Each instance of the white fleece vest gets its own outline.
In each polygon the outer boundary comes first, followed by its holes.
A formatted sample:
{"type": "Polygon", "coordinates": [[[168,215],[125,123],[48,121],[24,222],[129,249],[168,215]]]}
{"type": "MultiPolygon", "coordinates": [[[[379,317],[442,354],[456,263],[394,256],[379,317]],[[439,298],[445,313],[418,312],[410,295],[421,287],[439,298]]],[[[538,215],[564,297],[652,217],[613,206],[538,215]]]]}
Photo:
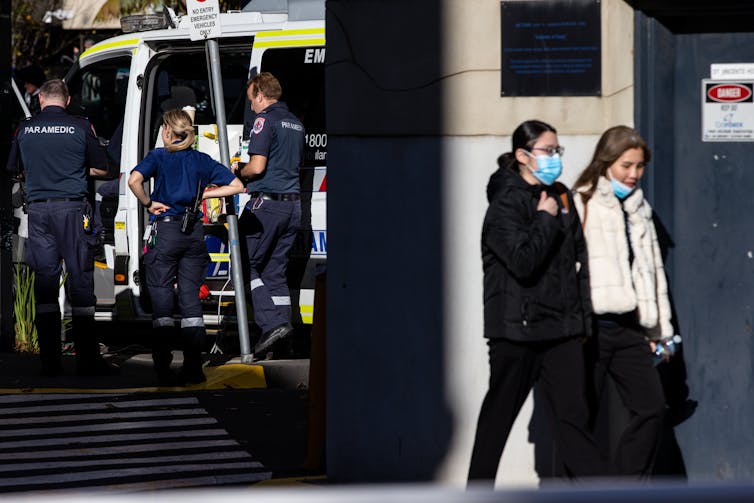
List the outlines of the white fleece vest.
{"type": "MultiPolygon", "coordinates": [[[[591,294],[593,309],[596,314],[614,313],[619,314],[637,309],[641,326],[647,328],[649,337],[654,340],[673,335],[671,320],[671,311],[664,268],[656,232],[652,219],[652,209],[644,199],[642,190],[638,187],[624,202],[623,207],[628,216],[629,232],[634,258],[633,264],[629,264],[629,252],[625,229],[625,221],[620,202],[614,194],[611,184],[605,177],[600,177],[595,192],[588,202],[584,232],[588,250],[591,294]]],[[[578,187],[576,191],[575,204],[581,220],[584,221],[584,207],[580,193],[585,191],[586,187],[578,187]]]]}

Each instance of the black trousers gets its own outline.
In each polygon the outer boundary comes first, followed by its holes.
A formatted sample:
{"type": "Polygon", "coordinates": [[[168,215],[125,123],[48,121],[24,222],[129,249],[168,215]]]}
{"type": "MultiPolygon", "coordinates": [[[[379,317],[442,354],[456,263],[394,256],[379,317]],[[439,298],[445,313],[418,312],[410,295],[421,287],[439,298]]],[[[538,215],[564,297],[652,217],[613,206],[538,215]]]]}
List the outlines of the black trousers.
{"type": "Polygon", "coordinates": [[[628,423],[620,435],[613,451],[613,475],[642,477],[650,473],[658,442],[666,403],[659,375],[652,362],[650,347],[641,329],[614,324],[607,325],[597,324],[597,357],[595,369],[595,385],[598,401],[604,400],[606,390],[606,380],[608,376],[614,381],[617,392],[629,413],[628,423]]]}
{"type": "Polygon", "coordinates": [[[531,343],[516,342],[504,339],[492,339],[488,341],[490,370],[489,389],[485,397],[479,417],[469,472],[469,481],[494,481],[502,453],[514,422],[531,389],[536,383],[549,407],[556,447],[564,465],[564,472],[572,477],[601,475],[602,465],[596,445],[588,429],[589,412],[586,399],[586,388],[583,346],[577,338],[531,343]]]}

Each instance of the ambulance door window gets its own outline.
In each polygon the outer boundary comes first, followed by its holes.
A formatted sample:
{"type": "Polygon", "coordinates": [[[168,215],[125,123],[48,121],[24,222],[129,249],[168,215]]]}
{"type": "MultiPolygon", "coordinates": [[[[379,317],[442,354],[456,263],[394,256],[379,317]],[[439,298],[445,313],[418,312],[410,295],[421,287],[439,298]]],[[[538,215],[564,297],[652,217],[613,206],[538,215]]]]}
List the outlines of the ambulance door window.
{"type": "MultiPolygon", "coordinates": [[[[149,137],[145,139],[144,154],[156,144],[163,113],[169,110],[191,106],[195,108],[195,125],[216,124],[216,116],[205,53],[200,50],[168,52],[158,57],[155,64],[146,73],[147,118],[146,123],[149,137]]],[[[221,46],[221,63],[226,119],[228,124],[242,124],[247,70],[250,53],[248,49],[221,46]]]]}
{"type": "Polygon", "coordinates": [[[95,63],[82,68],[67,82],[71,98],[71,102],[68,109],[70,113],[87,117],[94,127],[98,136],[110,140],[122,121],[124,115],[131,58],[127,55],[95,63]]]}
{"type": "MultiPolygon", "coordinates": [[[[303,167],[326,166],[327,140],[324,105],[325,94],[324,89],[324,65],[325,47],[315,48],[291,48],[269,49],[264,52],[261,62],[261,71],[270,72],[280,81],[283,92],[281,99],[304,124],[306,132],[303,167]]],[[[246,115],[245,125],[253,124],[253,111],[246,115]]]]}

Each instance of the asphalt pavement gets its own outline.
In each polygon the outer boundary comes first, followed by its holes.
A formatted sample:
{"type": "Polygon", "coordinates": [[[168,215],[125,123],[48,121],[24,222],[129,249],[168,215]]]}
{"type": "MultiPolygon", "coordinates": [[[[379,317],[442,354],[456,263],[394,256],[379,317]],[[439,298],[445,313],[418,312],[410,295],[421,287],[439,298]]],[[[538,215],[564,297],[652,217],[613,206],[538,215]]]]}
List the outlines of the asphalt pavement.
{"type": "MultiPolygon", "coordinates": [[[[109,361],[119,366],[121,370],[120,375],[92,377],[78,376],[75,371],[75,358],[73,354],[62,356],[64,374],[54,377],[41,376],[38,356],[20,353],[0,353],[0,393],[35,392],[65,392],[69,390],[114,390],[139,392],[172,391],[193,391],[223,389],[237,389],[241,390],[256,389],[308,390],[309,359],[272,359],[248,365],[242,363],[238,355],[216,354],[205,354],[205,367],[206,383],[177,388],[158,388],[153,370],[150,349],[143,346],[117,348],[110,346],[103,346],[103,355],[109,361]]],[[[182,361],[181,351],[175,351],[173,366],[179,368],[182,361]]]]}
{"type": "MultiPolygon", "coordinates": [[[[324,483],[324,469],[310,459],[321,459],[323,453],[306,453],[312,439],[307,427],[309,420],[309,358],[273,359],[246,365],[234,354],[206,354],[207,383],[176,388],[157,387],[149,349],[139,337],[113,336],[112,330],[103,347],[103,355],[121,367],[120,375],[84,378],[75,374],[75,358],[71,353],[63,356],[64,375],[56,377],[40,376],[38,356],[18,353],[0,353],[0,463],[0,493],[97,490],[120,492],[178,488],[303,484],[315,487],[324,483]]],[[[182,355],[176,351],[174,365],[179,367],[182,355]]]]}

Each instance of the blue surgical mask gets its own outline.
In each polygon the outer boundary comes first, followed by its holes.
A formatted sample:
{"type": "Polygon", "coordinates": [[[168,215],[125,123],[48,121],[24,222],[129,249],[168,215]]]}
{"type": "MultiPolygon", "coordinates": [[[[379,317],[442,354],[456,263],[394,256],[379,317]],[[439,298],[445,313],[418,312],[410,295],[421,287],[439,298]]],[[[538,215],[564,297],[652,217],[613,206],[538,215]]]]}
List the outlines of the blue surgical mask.
{"type": "Polygon", "coordinates": [[[610,181],[615,195],[620,199],[624,199],[630,195],[635,189],[635,187],[630,187],[610,177],[610,181]]]}
{"type": "Polygon", "coordinates": [[[562,173],[562,163],[559,154],[556,153],[551,156],[545,155],[541,155],[535,156],[528,152],[527,153],[528,155],[536,159],[538,168],[536,171],[529,167],[535,178],[545,185],[551,185],[562,173]]]}

